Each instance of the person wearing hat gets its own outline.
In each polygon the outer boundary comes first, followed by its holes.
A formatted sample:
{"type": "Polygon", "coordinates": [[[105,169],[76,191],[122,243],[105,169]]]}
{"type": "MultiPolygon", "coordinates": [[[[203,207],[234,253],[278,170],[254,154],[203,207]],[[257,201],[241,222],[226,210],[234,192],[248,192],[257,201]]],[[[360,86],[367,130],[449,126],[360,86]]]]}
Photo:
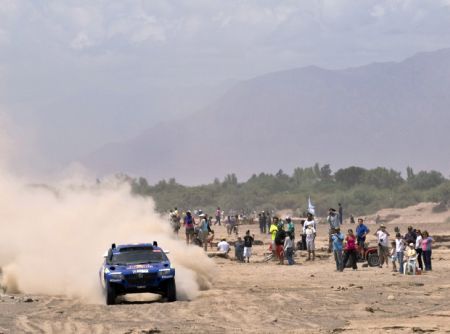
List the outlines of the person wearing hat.
{"type": "Polygon", "coordinates": [[[388,238],[390,234],[386,231],[386,228],[384,224],[381,224],[379,229],[374,234],[377,238],[378,246],[379,266],[381,269],[383,265],[386,261],[386,266],[388,266],[389,246],[389,242],[388,238]]]}
{"type": "Polygon", "coordinates": [[[339,215],[334,208],[330,208],[329,210],[329,214],[327,218],[327,221],[329,225],[329,235],[328,252],[331,253],[332,247],[332,237],[331,239],[332,230],[335,229],[340,228],[341,223],[340,220],[339,215]]]}
{"type": "Polygon", "coordinates": [[[415,257],[417,254],[417,253],[415,249],[415,245],[414,243],[410,243],[406,249],[405,252],[405,256],[408,261],[411,257],[415,257]]]}
{"type": "Polygon", "coordinates": [[[411,243],[406,247],[405,252],[405,265],[406,269],[405,273],[407,273],[413,271],[414,271],[415,261],[417,257],[417,254],[415,248],[415,244],[413,243],[411,243]]]}

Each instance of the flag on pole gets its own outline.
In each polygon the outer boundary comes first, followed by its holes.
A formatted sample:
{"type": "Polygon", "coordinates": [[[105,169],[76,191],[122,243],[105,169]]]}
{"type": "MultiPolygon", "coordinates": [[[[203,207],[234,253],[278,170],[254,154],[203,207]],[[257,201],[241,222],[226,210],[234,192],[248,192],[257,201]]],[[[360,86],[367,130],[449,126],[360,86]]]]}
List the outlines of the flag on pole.
{"type": "Polygon", "coordinates": [[[308,202],[308,212],[314,215],[315,215],[315,207],[311,201],[311,199],[309,195],[308,202]]]}

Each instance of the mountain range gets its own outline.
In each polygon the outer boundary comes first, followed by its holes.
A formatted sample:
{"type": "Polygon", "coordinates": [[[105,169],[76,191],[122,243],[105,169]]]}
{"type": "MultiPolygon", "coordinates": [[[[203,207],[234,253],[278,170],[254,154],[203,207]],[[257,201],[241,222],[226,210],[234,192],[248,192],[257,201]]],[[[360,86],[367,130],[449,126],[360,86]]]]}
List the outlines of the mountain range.
{"type": "Polygon", "coordinates": [[[235,173],[242,179],[259,172],[275,172],[280,169],[288,172],[298,166],[310,166],[317,162],[322,164],[329,163],[333,169],[355,165],[366,167],[383,166],[403,170],[408,166],[418,169],[436,169],[450,175],[448,148],[450,137],[450,48],[437,51],[417,54],[400,62],[375,63],[359,67],[337,70],[329,70],[313,66],[271,73],[238,83],[204,109],[182,119],[163,123],[148,129],[131,140],[105,145],[80,160],[84,165],[99,175],[121,172],[136,176],[146,176],[151,182],[173,177],[180,182],[190,184],[210,182],[215,177],[223,178],[226,174],[235,173]]]}

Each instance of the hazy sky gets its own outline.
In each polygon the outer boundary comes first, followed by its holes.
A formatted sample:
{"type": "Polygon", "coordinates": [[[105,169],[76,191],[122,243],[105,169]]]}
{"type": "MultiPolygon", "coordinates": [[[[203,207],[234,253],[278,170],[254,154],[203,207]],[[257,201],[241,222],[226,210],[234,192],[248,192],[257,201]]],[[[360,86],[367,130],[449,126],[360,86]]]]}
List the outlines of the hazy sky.
{"type": "Polygon", "coordinates": [[[417,52],[450,47],[450,0],[395,0],[377,1],[363,0],[272,1],[196,0],[174,1],[167,0],[131,1],[122,0],[86,1],[0,0],[0,110],[9,115],[22,137],[31,137],[34,155],[39,156],[43,166],[65,163],[107,142],[131,137],[161,120],[177,117],[197,109],[219,94],[232,82],[272,71],[314,64],[329,68],[338,68],[380,61],[400,60],[417,52]]]}

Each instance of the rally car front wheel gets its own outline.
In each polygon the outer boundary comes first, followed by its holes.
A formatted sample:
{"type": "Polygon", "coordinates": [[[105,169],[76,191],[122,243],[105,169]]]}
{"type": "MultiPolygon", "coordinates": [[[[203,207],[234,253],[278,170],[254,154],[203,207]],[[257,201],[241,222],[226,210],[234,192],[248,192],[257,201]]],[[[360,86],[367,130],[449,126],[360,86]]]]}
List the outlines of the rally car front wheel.
{"type": "Polygon", "coordinates": [[[106,289],[106,304],[109,305],[113,305],[116,303],[116,299],[117,295],[114,287],[110,286],[110,284],[107,284],[106,289]]]}
{"type": "Polygon", "coordinates": [[[175,279],[173,278],[169,280],[168,280],[166,284],[165,291],[165,297],[166,297],[168,302],[172,302],[176,301],[177,298],[176,293],[176,288],[175,279]]]}

